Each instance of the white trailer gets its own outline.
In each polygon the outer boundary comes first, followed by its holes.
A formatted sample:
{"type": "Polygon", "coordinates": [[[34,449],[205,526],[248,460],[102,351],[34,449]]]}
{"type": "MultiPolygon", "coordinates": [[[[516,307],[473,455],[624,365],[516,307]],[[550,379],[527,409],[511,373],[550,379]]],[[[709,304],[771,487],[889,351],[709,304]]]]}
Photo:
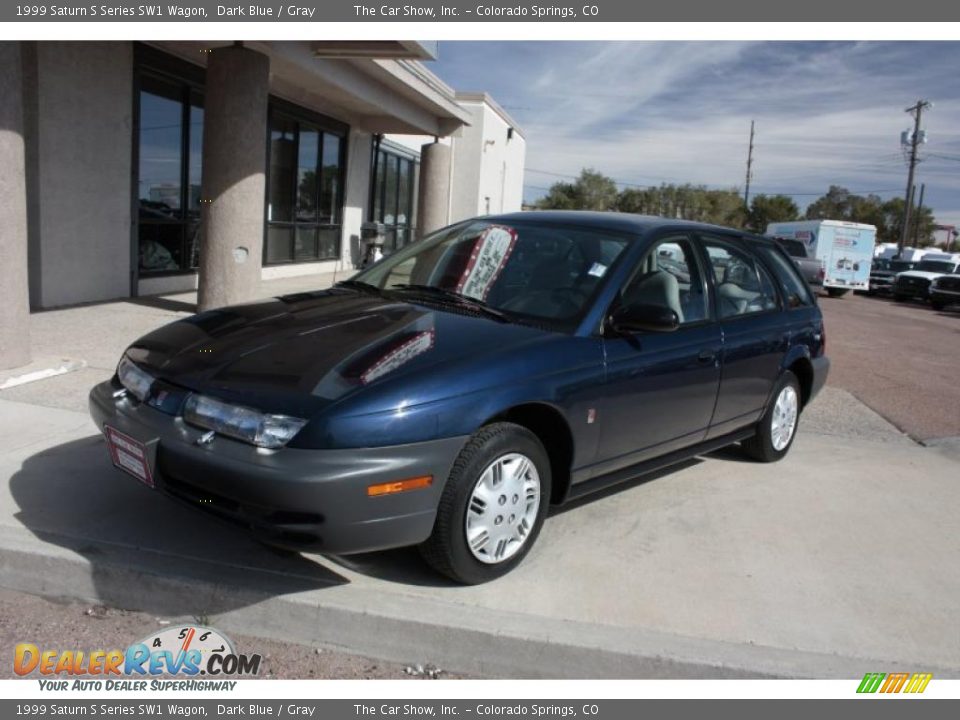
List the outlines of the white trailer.
{"type": "Polygon", "coordinates": [[[868,290],[869,278],[876,240],[876,228],[871,225],[832,220],[811,220],[768,224],[766,232],[768,236],[800,240],[806,245],[808,256],[820,259],[824,269],[823,286],[831,296],[841,296],[852,290],[868,290]]]}

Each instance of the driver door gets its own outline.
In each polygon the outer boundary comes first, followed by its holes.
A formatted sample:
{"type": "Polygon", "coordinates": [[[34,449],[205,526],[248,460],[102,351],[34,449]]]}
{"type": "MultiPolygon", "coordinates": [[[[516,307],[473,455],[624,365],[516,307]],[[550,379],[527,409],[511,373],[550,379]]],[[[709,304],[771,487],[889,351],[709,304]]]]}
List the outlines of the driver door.
{"type": "Polygon", "coordinates": [[[598,459],[592,476],[606,474],[701,441],[705,438],[716,402],[720,379],[721,331],[712,316],[705,273],[691,237],[685,234],[671,234],[656,241],[627,280],[610,310],[628,303],[662,304],[676,311],[681,324],[673,332],[646,332],[622,336],[605,329],[603,340],[607,370],[603,395],[599,407],[600,433],[598,459]]]}

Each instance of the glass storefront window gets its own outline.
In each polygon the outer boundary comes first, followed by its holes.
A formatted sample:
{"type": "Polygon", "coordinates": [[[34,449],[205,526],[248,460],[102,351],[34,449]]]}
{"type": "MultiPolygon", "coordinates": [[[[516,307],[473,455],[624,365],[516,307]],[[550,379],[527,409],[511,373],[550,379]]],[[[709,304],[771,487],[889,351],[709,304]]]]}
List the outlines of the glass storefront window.
{"type": "Polygon", "coordinates": [[[389,253],[410,242],[414,237],[416,225],[417,184],[419,176],[419,163],[412,158],[381,147],[376,157],[376,171],[374,175],[372,193],[372,220],[385,224],[385,241],[384,250],[389,253]]]}
{"type": "Polygon", "coordinates": [[[199,262],[200,194],[202,166],[203,98],[201,93],[187,84],[145,72],[140,77],[138,137],[138,267],[141,274],[191,271],[199,262]]]}
{"type": "Polygon", "coordinates": [[[313,261],[338,258],[340,254],[341,213],[344,164],[342,137],[290,112],[282,111],[272,106],[270,116],[270,148],[267,228],[264,258],[266,264],[313,261]]]}

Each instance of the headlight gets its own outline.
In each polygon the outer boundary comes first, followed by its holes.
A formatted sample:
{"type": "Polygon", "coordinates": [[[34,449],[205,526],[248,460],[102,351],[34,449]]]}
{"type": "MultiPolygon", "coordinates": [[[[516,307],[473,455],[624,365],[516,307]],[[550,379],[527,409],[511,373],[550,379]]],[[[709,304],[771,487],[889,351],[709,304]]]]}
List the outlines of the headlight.
{"type": "Polygon", "coordinates": [[[137,366],[125,356],[121,360],[117,370],[118,379],[125,389],[137,398],[141,402],[145,400],[155,379],[148,373],[137,366]]]}
{"type": "Polygon", "coordinates": [[[273,449],[282,447],[288,443],[307,422],[303,419],[282,415],[266,414],[249,407],[231,404],[208,396],[194,394],[190,396],[184,406],[183,417],[186,422],[260,447],[273,449]]]}

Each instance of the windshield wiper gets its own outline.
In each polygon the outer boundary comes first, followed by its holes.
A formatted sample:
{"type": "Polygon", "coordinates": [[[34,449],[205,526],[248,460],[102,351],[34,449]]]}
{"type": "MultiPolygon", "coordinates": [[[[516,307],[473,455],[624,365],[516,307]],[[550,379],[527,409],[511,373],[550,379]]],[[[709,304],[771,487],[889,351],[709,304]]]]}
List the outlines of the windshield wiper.
{"type": "Polygon", "coordinates": [[[407,291],[433,296],[479,312],[503,323],[511,322],[510,318],[504,313],[490,306],[483,301],[451,290],[435,286],[419,284],[393,284],[392,288],[401,292],[407,291]]]}

